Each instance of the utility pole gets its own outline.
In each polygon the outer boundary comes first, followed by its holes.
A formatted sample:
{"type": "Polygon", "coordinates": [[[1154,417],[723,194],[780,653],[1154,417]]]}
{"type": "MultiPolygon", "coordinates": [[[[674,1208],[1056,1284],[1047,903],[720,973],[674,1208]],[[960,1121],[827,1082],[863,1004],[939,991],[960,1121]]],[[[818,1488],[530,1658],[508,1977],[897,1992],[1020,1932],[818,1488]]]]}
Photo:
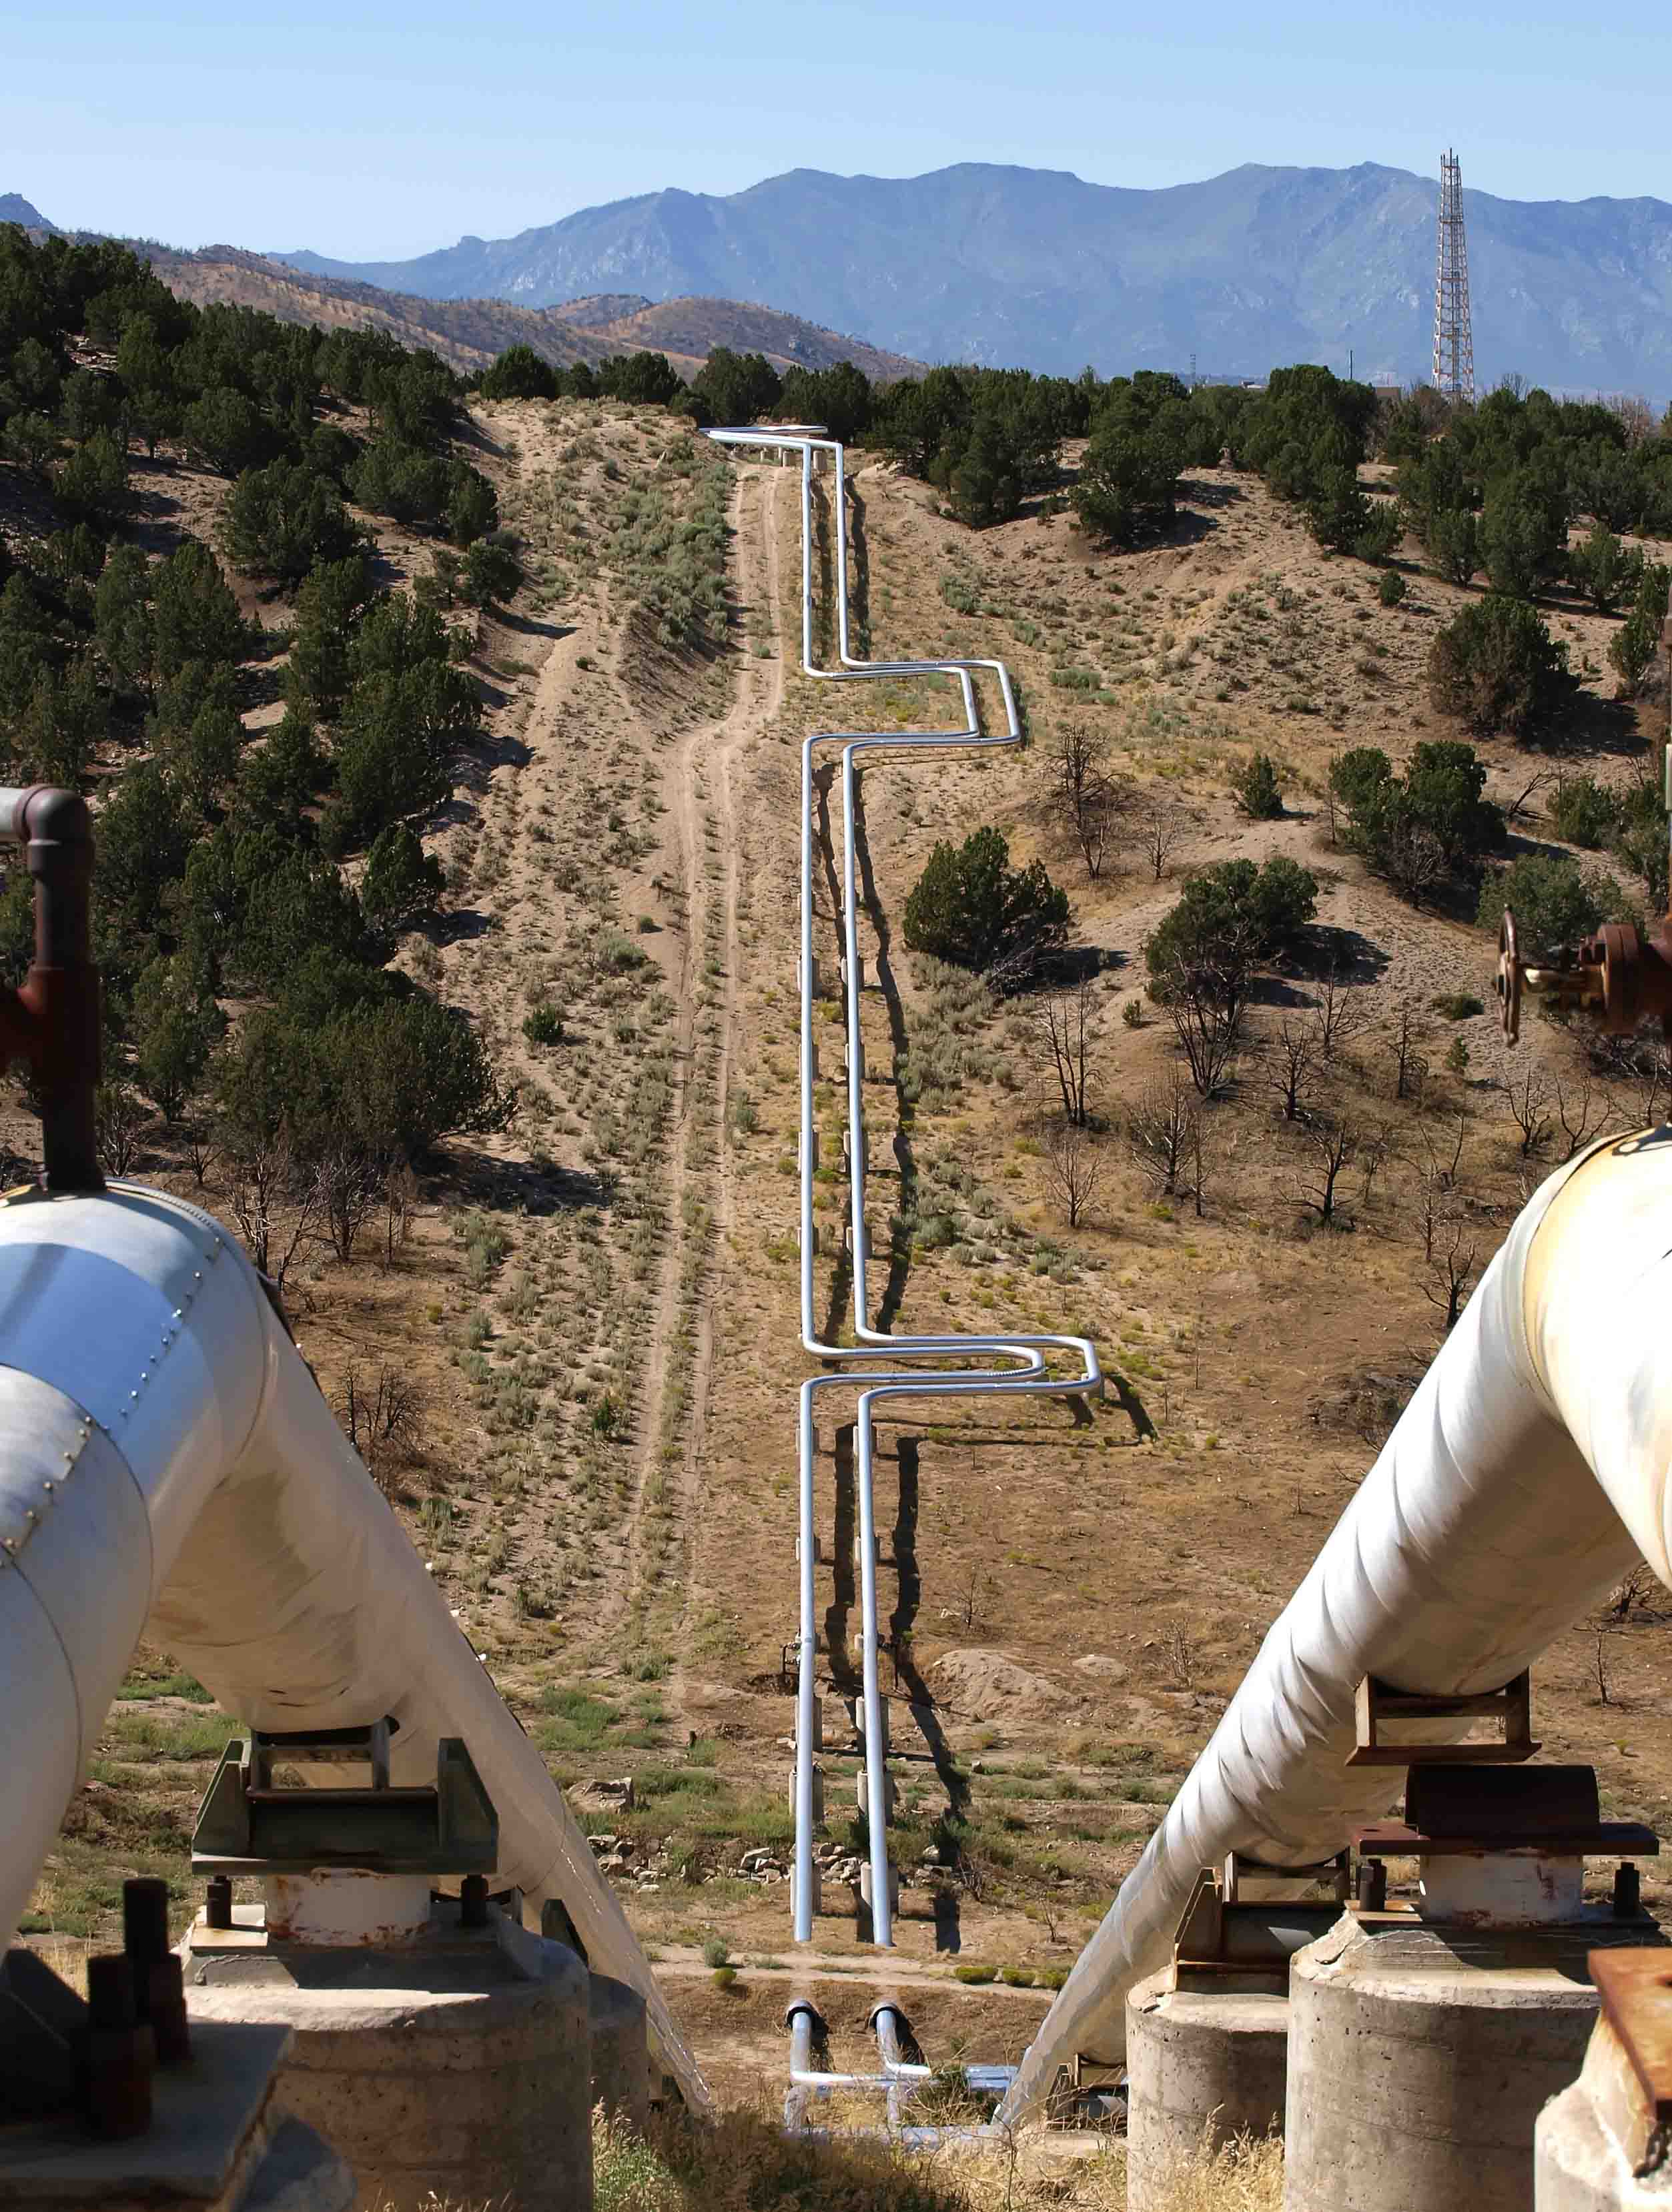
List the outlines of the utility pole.
{"type": "Polygon", "coordinates": [[[1443,155],[1438,228],[1433,381],[1440,394],[1451,404],[1472,404],[1475,395],[1469,291],[1460,165],[1454,151],[1443,155]]]}

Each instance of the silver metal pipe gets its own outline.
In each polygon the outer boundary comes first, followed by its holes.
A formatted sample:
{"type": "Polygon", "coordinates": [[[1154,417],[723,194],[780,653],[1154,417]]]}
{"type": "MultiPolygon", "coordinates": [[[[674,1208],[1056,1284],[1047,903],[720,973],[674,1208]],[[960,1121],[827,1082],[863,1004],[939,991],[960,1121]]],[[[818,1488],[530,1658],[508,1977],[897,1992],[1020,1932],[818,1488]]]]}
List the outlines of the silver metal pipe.
{"type": "MultiPolygon", "coordinates": [[[[812,1717],[817,1694],[813,1390],[825,1383],[892,1386],[917,1395],[1101,1393],[1103,1378],[1094,1347],[1085,1339],[1060,1335],[893,1335],[871,1328],[866,1214],[867,1163],[863,1103],[855,825],[857,757],[868,751],[955,750],[1018,744],[1023,738],[1008,670],[999,659],[864,661],[853,654],[849,625],[845,458],[840,441],[791,433],[730,428],[707,434],[721,445],[800,453],[801,464],[801,669],[811,679],[835,683],[930,675],[949,675],[958,684],[964,721],[957,728],[880,733],[830,731],[812,733],[802,744],[800,873],[800,1217],[802,1346],[809,1355],[847,1369],[884,1347],[893,1360],[998,1359],[1006,1365],[920,1376],[914,1368],[821,1376],[802,1386],[798,1421],[800,1565],[795,1877],[792,1898],[795,1941],[812,1940],[812,1717]],[[839,748],[842,822],[842,939],[847,962],[848,1121],[854,1344],[826,1344],[816,1328],[814,1278],[813,814],[816,750],[839,748]],[[839,666],[820,667],[814,658],[812,477],[818,453],[830,456],[839,666]],[[983,672],[997,683],[1003,707],[1003,731],[984,729],[973,678],[983,672]],[[1046,1364],[1049,1354],[1073,1359],[1076,1373],[1054,1376],[1046,1364]]],[[[865,1724],[867,1837],[873,1939],[880,1948],[892,1944],[892,1910],[887,1841],[887,1763],[881,1724],[871,1394],[859,1397],[856,1473],[860,1536],[861,1676],[865,1724]]]]}
{"type": "Polygon", "coordinates": [[[1672,1291],[1672,1128],[1604,1141],[1548,1179],[1522,1212],[1369,1473],[1263,1644],[1216,1729],[1040,2027],[999,2117],[1007,2124],[1027,2117],[1076,2052],[1113,2064],[1123,2055],[1125,1993],[1165,1960],[1179,1912],[1200,1869],[1237,1850],[1275,1864],[1314,1864],[1386,1811],[1401,1789],[1403,1770],[1352,1765],[1356,1686],[1369,1674],[1420,1694],[1472,1694],[1510,1681],[1641,1557],[1672,1585],[1672,1394],[1667,1380],[1663,1318],[1672,1291]]]}

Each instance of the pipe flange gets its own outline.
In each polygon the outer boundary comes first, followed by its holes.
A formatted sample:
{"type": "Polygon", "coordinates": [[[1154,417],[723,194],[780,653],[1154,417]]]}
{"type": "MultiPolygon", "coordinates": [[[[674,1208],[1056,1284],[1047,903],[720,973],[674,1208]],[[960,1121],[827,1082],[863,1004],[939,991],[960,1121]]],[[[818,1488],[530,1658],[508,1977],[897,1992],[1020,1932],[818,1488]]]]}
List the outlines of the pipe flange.
{"type": "Polygon", "coordinates": [[[1512,911],[1506,906],[1501,916],[1495,988],[1500,1003],[1500,1024],[1505,1042],[1513,1046],[1518,1040],[1522,989],[1522,972],[1516,923],[1512,911]]]}

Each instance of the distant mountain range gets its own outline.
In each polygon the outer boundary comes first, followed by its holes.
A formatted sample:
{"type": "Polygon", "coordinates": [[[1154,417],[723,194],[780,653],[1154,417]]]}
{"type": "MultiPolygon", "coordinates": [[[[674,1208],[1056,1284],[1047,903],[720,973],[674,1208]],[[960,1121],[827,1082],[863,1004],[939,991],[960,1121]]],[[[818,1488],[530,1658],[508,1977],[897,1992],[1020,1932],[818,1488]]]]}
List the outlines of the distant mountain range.
{"type": "MultiPolygon", "coordinates": [[[[228,246],[212,246],[191,252],[129,239],[176,295],[202,306],[218,301],[261,309],[285,320],[325,327],[384,329],[404,344],[431,349],[463,374],[480,369],[513,343],[525,342],[558,367],[640,349],[660,351],[689,379],[715,345],[762,352],[782,371],[793,364],[817,369],[850,359],[876,381],[921,374],[925,364],[787,314],[725,299],[689,297],[654,302],[642,294],[606,293],[537,309],[492,299],[432,300],[350,280],[309,273],[228,246]]],[[[38,232],[55,229],[21,194],[0,195],[0,222],[20,222],[38,232]]]]}
{"type": "MultiPolygon", "coordinates": [[[[1203,182],[1147,191],[1091,185],[1066,173],[970,163],[900,180],[796,170],[723,198],[670,189],[584,210],[504,241],[473,238],[407,262],[351,264],[304,252],[276,256],[300,270],[435,300],[493,297],[537,308],[601,292],[757,301],[829,328],[866,331],[874,343],[921,359],[1014,363],[1072,374],[1089,361],[1107,373],[1142,366],[1259,375],[1275,364],[1310,359],[1406,381],[1429,371],[1437,181],[1371,163],[1345,170],[1246,165],[1203,182]]],[[[1476,364],[1483,385],[1513,369],[1551,387],[1672,392],[1672,206],[1654,199],[1522,203],[1466,191],[1476,364]]]]}
{"type": "Polygon", "coordinates": [[[407,344],[429,348],[464,374],[483,368],[508,346],[522,341],[560,367],[637,349],[665,352],[679,372],[690,376],[716,344],[763,352],[781,370],[794,364],[816,369],[849,358],[877,380],[921,374],[923,364],[787,314],[722,299],[684,298],[654,303],[642,295],[609,293],[536,309],[494,299],[432,300],[359,282],[309,273],[230,246],[216,246],[191,253],[129,240],[176,295],[204,305],[217,300],[263,309],[284,319],[317,325],[383,328],[407,344]]]}

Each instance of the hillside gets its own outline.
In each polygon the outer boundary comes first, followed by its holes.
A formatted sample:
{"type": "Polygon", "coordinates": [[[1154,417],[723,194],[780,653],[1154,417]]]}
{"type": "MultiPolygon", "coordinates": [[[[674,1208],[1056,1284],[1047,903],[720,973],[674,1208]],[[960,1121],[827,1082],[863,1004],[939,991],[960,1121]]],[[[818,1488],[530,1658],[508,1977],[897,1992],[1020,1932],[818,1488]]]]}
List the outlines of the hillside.
{"type": "MultiPolygon", "coordinates": [[[[367,1188],[282,1177],[261,1195],[230,1085],[175,1100],[173,1119],[148,1060],[116,1085],[123,1170],[181,1194],[268,1241],[301,1346],[555,1773],[582,1812],[728,2097],[781,2077],[783,2000],[817,1986],[842,2059],[862,2056],[865,2001],[879,1980],[905,1990],[935,2058],[1014,2057],[1304,1571],[1444,1329],[1444,1262],[1478,1276],[1529,1188],[1570,1151],[1579,1126],[1633,1127],[1664,1109],[1664,1063],[1596,1068],[1578,1035],[1533,1021],[1507,1052],[1487,1011],[1493,942],[1456,905],[1415,906],[1337,841],[1326,782],[1333,756],[1455,733],[1430,702],[1423,671],[1436,629],[1481,594],[1438,580],[1409,543],[1381,570],[1321,550],[1295,507],[1230,465],[1192,468],[1171,529],[1141,551],[1116,555],[1085,538],[1055,491],[972,533],[894,465],[861,455],[852,492],[855,634],[875,655],[1003,653],[1027,705],[1027,749],[863,768],[854,854],[865,893],[862,1016],[883,1326],[1088,1333],[1104,1349],[1109,1400],[1093,1409],[897,1406],[879,1424],[882,1601],[901,1815],[899,1952],[880,1965],[859,1941],[848,1696],[855,1637],[850,1401],[818,1426],[830,1871],[810,1958],[787,1941],[785,1668],[794,1626],[798,799],[800,741],[832,719],[832,691],[800,672],[800,485],[793,471],[733,462],[661,410],[611,401],[477,403],[431,434],[451,469],[469,455],[524,580],[480,607],[441,533],[356,507],[380,611],[351,614],[346,665],[298,795],[289,678],[319,643],[318,595],[231,565],[228,476],[171,437],[125,449],[136,506],[112,531],[146,574],[183,548],[226,561],[240,615],[228,625],[221,586],[189,552],[176,620],[216,614],[234,762],[217,781],[167,684],[98,719],[88,765],[106,860],[152,848],[108,834],[156,755],[195,794],[149,919],[161,947],[199,894],[228,965],[210,1013],[235,1050],[285,1002],[292,1050],[333,1028],[356,1063],[386,1008],[432,999],[468,1024],[508,1110],[447,1127],[367,1188]],[[991,824],[1073,902],[1069,941],[1087,988],[1097,1183],[1076,1221],[1055,1177],[1039,993],[1005,995],[905,950],[909,888],[939,842],[991,824]],[[1181,1056],[1143,984],[1145,946],[1195,871],[1231,857],[1286,857],[1311,871],[1318,911],[1262,978],[1201,1145],[1182,1174],[1157,1175],[1149,1118],[1181,1056]],[[445,795],[412,816],[437,869],[427,901],[386,902],[375,947],[299,957],[294,933],[371,901],[372,855],[329,842],[336,779],[387,674],[395,618],[427,607],[471,709],[449,745],[445,795]],[[1056,766],[1066,736],[1089,732],[1121,778],[1120,826],[1093,875],[1063,820],[1056,766]],[[1251,823],[1229,789],[1256,748],[1273,756],[1285,802],[1251,823]],[[306,865],[307,895],[282,912],[258,904],[264,881],[306,865]],[[705,1942],[729,1944],[743,1970],[733,1987],[705,1978],[705,1942]],[[1327,1216],[1320,1140],[1347,1131],[1327,1216]],[[1312,1041],[1284,1101],[1286,1028],[1312,1041]],[[351,970],[348,1016],[309,1011],[351,970]]],[[[165,1654],[147,1652],[112,1717],[40,1884],[29,1929],[80,1945],[109,1930],[122,1870],[166,1873],[184,1898],[185,1842],[213,1760],[232,1729],[165,1654]]],[[[1575,1626],[1535,1677],[1547,1755],[1595,1760],[1609,1814],[1672,1826],[1672,1609],[1657,1592],[1575,1626]]],[[[1644,702],[1616,702],[1602,674],[1619,617],[1560,587],[1543,610],[1579,678],[1537,750],[1482,742],[1520,856],[1568,851],[1549,817],[1556,778],[1579,767],[1625,787],[1664,736],[1663,670],[1644,702]]],[[[106,557],[56,528],[50,479],[0,462],[11,662],[22,638],[61,631],[86,666],[116,669],[133,650],[103,576],[67,564],[106,557]]],[[[845,1194],[832,1089],[843,1012],[829,889],[842,862],[839,793],[815,816],[822,1086],[817,1293],[831,1328],[845,1326],[845,1194]]],[[[944,683],[897,678],[841,692],[846,726],[894,730],[936,720],[944,683]]],[[[320,428],[371,439],[364,402],[330,386],[320,428]]],[[[0,1138],[26,1156],[34,1138],[13,1091],[0,1138]]],[[[817,501],[816,575],[828,576],[828,479],[817,501]]],[[[133,957],[130,934],[101,937],[107,967],[133,957]]]]}
{"type": "MultiPolygon", "coordinates": [[[[918,356],[1075,373],[1088,361],[1105,374],[1140,366],[1252,376],[1291,360],[1324,360],[1342,372],[1352,348],[1358,374],[1411,381],[1430,369],[1436,181],[1368,162],[1347,170],[1247,165],[1201,182],[1146,191],[1091,184],[1068,173],[969,162],[915,178],[845,177],[801,168],[724,198],[668,190],[583,210],[506,240],[472,239],[404,263],[351,265],[301,252],[283,257],[298,267],[441,299],[492,295],[533,307],[606,287],[632,286],[654,298],[714,293],[761,301],[918,356]]],[[[1548,386],[1672,393],[1672,207],[1658,200],[1520,203],[1466,190],[1477,371],[1487,386],[1510,370],[1548,386]]]]}
{"type": "Polygon", "coordinates": [[[850,360],[876,382],[921,374],[923,364],[787,315],[720,298],[682,299],[654,304],[639,294],[597,295],[535,310],[488,298],[438,301],[342,278],[305,275],[257,255],[219,246],[189,253],[150,245],[135,245],[176,295],[204,306],[217,301],[257,307],[285,320],[321,327],[385,330],[407,345],[427,347],[464,374],[479,369],[509,346],[521,342],[561,368],[626,352],[661,350],[688,379],[715,345],[761,351],[777,367],[824,368],[850,360]]]}

